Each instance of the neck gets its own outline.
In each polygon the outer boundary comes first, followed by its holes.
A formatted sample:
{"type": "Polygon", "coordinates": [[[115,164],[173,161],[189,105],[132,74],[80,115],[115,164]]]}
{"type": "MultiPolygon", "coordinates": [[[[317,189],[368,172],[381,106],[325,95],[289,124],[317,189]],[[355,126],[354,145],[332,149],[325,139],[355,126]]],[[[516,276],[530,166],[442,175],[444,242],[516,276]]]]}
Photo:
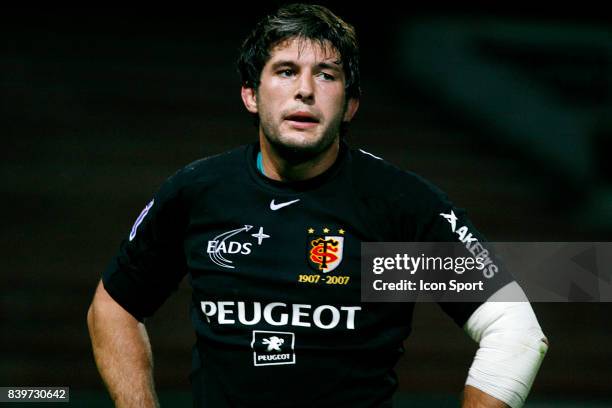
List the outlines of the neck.
{"type": "Polygon", "coordinates": [[[272,145],[268,141],[265,136],[260,135],[260,148],[262,155],[262,164],[265,175],[269,178],[279,181],[297,181],[306,180],[320,175],[332,166],[339,154],[339,140],[338,138],[325,150],[313,157],[298,161],[289,159],[285,157],[272,145]]]}

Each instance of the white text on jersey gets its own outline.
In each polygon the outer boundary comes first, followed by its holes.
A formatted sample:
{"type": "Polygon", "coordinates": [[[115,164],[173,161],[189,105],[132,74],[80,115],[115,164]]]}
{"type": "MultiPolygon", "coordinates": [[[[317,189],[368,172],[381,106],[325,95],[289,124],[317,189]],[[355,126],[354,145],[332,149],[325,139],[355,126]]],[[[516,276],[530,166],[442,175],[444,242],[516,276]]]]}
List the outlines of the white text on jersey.
{"type": "Polygon", "coordinates": [[[262,320],[272,326],[316,327],[322,329],[334,329],[340,325],[346,329],[355,330],[355,320],[356,312],[361,310],[361,306],[342,306],[338,308],[331,305],[320,305],[313,309],[313,305],[305,304],[287,304],[279,302],[275,302],[264,305],[260,302],[208,301],[201,301],[201,309],[208,322],[212,320],[218,324],[229,325],[238,323],[249,326],[259,324],[262,320]]]}

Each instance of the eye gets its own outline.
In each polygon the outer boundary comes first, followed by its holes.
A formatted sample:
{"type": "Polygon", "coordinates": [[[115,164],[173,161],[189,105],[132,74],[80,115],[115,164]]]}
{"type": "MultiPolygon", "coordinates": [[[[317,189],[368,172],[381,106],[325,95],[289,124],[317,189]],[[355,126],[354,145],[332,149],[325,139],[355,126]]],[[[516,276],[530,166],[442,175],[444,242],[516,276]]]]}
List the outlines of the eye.
{"type": "Polygon", "coordinates": [[[282,77],[290,77],[294,75],[295,73],[293,69],[286,68],[288,69],[283,69],[279,71],[278,70],[278,75],[282,77]]]}
{"type": "Polygon", "coordinates": [[[326,81],[331,81],[335,80],[335,77],[332,75],[325,72],[322,72],[318,75],[326,81]]]}

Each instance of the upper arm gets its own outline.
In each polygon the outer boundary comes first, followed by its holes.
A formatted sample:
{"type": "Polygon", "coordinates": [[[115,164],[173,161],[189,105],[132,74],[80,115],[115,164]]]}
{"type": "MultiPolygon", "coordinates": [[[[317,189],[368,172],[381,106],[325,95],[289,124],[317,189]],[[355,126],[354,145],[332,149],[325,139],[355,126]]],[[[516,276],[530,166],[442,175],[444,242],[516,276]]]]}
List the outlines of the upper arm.
{"type": "Polygon", "coordinates": [[[102,280],[100,280],[96,288],[95,293],[88,311],[87,320],[90,327],[94,324],[96,319],[105,318],[110,318],[116,320],[132,320],[137,323],[137,320],[116,301],[108,293],[105,288],[102,280]]]}
{"type": "Polygon", "coordinates": [[[166,181],[136,219],[130,233],[123,241],[117,254],[112,260],[103,274],[102,279],[103,285],[100,289],[101,300],[107,301],[111,298],[139,321],[152,315],[177,288],[187,269],[183,245],[186,226],[187,212],[181,196],[181,182],[178,173],[166,181]]]}
{"type": "Polygon", "coordinates": [[[484,290],[478,291],[469,291],[461,293],[446,293],[443,301],[439,302],[440,307],[461,327],[465,324],[475,310],[492,295],[515,280],[512,276],[503,266],[484,236],[472,223],[464,209],[455,206],[444,193],[433,187],[425,193],[426,199],[423,206],[417,241],[426,242],[439,242],[452,243],[452,253],[447,253],[451,248],[447,246],[441,246],[443,255],[450,255],[454,257],[475,258],[480,258],[485,266],[481,269],[466,270],[461,275],[449,270],[447,282],[453,279],[462,282],[475,282],[482,281],[484,290]]]}

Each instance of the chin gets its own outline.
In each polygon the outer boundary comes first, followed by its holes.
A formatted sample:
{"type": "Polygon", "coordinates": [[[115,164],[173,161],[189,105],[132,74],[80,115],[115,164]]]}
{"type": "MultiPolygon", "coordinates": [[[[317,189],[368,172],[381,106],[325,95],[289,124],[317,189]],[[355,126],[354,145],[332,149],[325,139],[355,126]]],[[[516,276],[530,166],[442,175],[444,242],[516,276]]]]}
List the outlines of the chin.
{"type": "Polygon", "coordinates": [[[303,137],[288,136],[286,137],[280,137],[279,139],[275,140],[268,139],[270,143],[279,154],[286,160],[293,162],[303,162],[311,159],[317,156],[329,147],[330,143],[325,143],[324,139],[319,138],[315,140],[303,137]]]}
{"type": "Polygon", "coordinates": [[[315,150],[321,147],[325,142],[319,137],[309,137],[309,135],[301,134],[296,135],[292,135],[282,136],[279,141],[279,143],[291,148],[311,150],[315,150]]]}

